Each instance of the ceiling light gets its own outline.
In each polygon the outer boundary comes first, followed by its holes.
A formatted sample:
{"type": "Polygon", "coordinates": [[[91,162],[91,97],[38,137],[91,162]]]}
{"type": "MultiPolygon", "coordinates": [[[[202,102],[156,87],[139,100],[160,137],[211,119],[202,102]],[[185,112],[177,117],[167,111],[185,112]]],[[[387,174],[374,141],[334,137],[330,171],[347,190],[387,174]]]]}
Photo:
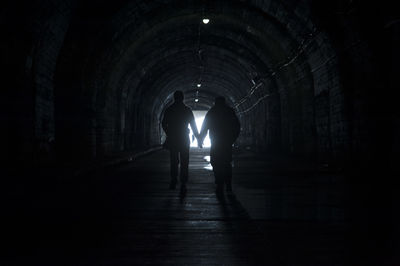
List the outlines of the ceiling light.
{"type": "Polygon", "coordinates": [[[197,102],[200,100],[196,98],[194,101],[197,102]]]}
{"type": "Polygon", "coordinates": [[[204,24],[208,24],[210,20],[207,18],[205,18],[202,20],[204,24]]]}
{"type": "Polygon", "coordinates": [[[197,87],[201,87],[201,83],[199,83],[198,82],[197,87]]]}

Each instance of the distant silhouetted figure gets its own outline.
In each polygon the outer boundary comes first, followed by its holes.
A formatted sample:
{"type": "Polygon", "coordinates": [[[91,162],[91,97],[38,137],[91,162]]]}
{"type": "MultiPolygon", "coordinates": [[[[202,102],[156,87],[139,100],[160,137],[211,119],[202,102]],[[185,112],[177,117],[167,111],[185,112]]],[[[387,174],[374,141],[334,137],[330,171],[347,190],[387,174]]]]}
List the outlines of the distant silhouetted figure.
{"type": "Polygon", "coordinates": [[[209,130],[210,140],[211,140],[210,161],[213,168],[215,178],[215,182],[217,186],[216,193],[220,196],[223,192],[223,186],[226,185],[226,191],[232,191],[232,187],[231,183],[232,177],[232,169],[231,165],[232,157],[232,145],[239,135],[240,129],[240,123],[233,109],[226,105],[224,97],[218,96],[215,100],[215,104],[207,113],[204,120],[199,138],[199,146],[201,147],[205,136],[207,135],[207,131],[209,130]]]}
{"type": "Polygon", "coordinates": [[[186,185],[188,178],[188,171],[189,155],[190,141],[188,124],[190,124],[194,135],[198,137],[198,132],[193,113],[190,108],[183,103],[184,96],[182,91],[176,91],[174,94],[174,103],[166,109],[162,122],[162,127],[166,134],[167,135],[166,146],[170,151],[170,170],[171,178],[170,189],[175,189],[177,183],[178,167],[180,161],[180,171],[181,193],[186,193],[186,185]]]}

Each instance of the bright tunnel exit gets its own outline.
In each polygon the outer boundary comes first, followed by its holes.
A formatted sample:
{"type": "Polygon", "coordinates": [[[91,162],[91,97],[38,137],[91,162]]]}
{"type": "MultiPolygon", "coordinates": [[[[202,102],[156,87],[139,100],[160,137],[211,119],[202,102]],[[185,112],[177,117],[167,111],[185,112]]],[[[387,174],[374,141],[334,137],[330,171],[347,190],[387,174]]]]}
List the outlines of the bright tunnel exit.
{"type": "MultiPolygon", "coordinates": [[[[198,110],[193,111],[193,112],[195,119],[196,125],[198,129],[199,133],[205,117],[205,116],[207,112],[208,111],[198,110]]],[[[190,133],[191,147],[197,147],[198,145],[197,139],[194,137],[192,129],[190,127],[190,133]]],[[[210,138],[209,140],[209,136],[208,132],[206,136],[204,139],[203,143],[203,147],[210,147],[211,145],[210,138]]]]}

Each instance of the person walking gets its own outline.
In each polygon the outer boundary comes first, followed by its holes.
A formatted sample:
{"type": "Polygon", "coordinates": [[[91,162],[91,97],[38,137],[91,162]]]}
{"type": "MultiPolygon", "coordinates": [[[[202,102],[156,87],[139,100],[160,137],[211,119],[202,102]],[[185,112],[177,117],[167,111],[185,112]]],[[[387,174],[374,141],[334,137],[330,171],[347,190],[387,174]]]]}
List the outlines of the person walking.
{"type": "Polygon", "coordinates": [[[215,98],[215,104],[207,113],[204,120],[199,137],[199,147],[201,147],[208,130],[209,132],[211,142],[210,157],[210,161],[213,168],[216,186],[216,192],[217,196],[223,195],[223,187],[226,186],[226,191],[231,192],[232,190],[232,168],[231,164],[232,158],[232,146],[239,135],[240,131],[240,123],[233,109],[226,104],[224,97],[220,96],[215,98]]]}
{"type": "Polygon", "coordinates": [[[199,135],[192,110],[183,103],[184,95],[182,91],[175,91],[174,96],[174,103],[166,109],[162,122],[162,127],[167,136],[166,142],[164,146],[170,151],[170,173],[171,177],[170,184],[170,189],[174,189],[176,188],[178,172],[178,166],[180,163],[180,178],[181,186],[180,190],[182,194],[186,192],[186,184],[188,180],[188,173],[189,155],[190,143],[188,123],[197,139],[199,135]]]}

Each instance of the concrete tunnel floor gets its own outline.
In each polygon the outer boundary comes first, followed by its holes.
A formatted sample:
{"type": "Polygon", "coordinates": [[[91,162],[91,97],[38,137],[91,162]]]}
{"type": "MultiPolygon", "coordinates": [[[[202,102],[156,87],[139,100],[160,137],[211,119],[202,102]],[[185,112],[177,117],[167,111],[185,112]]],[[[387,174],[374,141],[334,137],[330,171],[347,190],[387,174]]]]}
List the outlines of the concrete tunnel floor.
{"type": "Polygon", "coordinates": [[[301,163],[292,163],[290,167],[278,163],[271,158],[258,156],[246,151],[235,153],[233,173],[233,195],[225,194],[224,200],[218,200],[215,194],[214,178],[204,157],[210,153],[208,149],[191,148],[188,190],[185,198],[179,197],[179,189],[169,191],[169,155],[167,150],[158,151],[132,162],[93,172],[84,177],[61,181],[57,188],[30,201],[32,209],[14,226],[20,228],[14,238],[14,254],[8,258],[8,265],[18,264],[31,265],[309,265],[347,265],[349,257],[349,243],[346,235],[348,226],[344,213],[345,186],[341,174],[320,170],[316,171],[312,166],[301,163]],[[23,234],[24,239],[18,238],[18,234],[23,234]]]}

